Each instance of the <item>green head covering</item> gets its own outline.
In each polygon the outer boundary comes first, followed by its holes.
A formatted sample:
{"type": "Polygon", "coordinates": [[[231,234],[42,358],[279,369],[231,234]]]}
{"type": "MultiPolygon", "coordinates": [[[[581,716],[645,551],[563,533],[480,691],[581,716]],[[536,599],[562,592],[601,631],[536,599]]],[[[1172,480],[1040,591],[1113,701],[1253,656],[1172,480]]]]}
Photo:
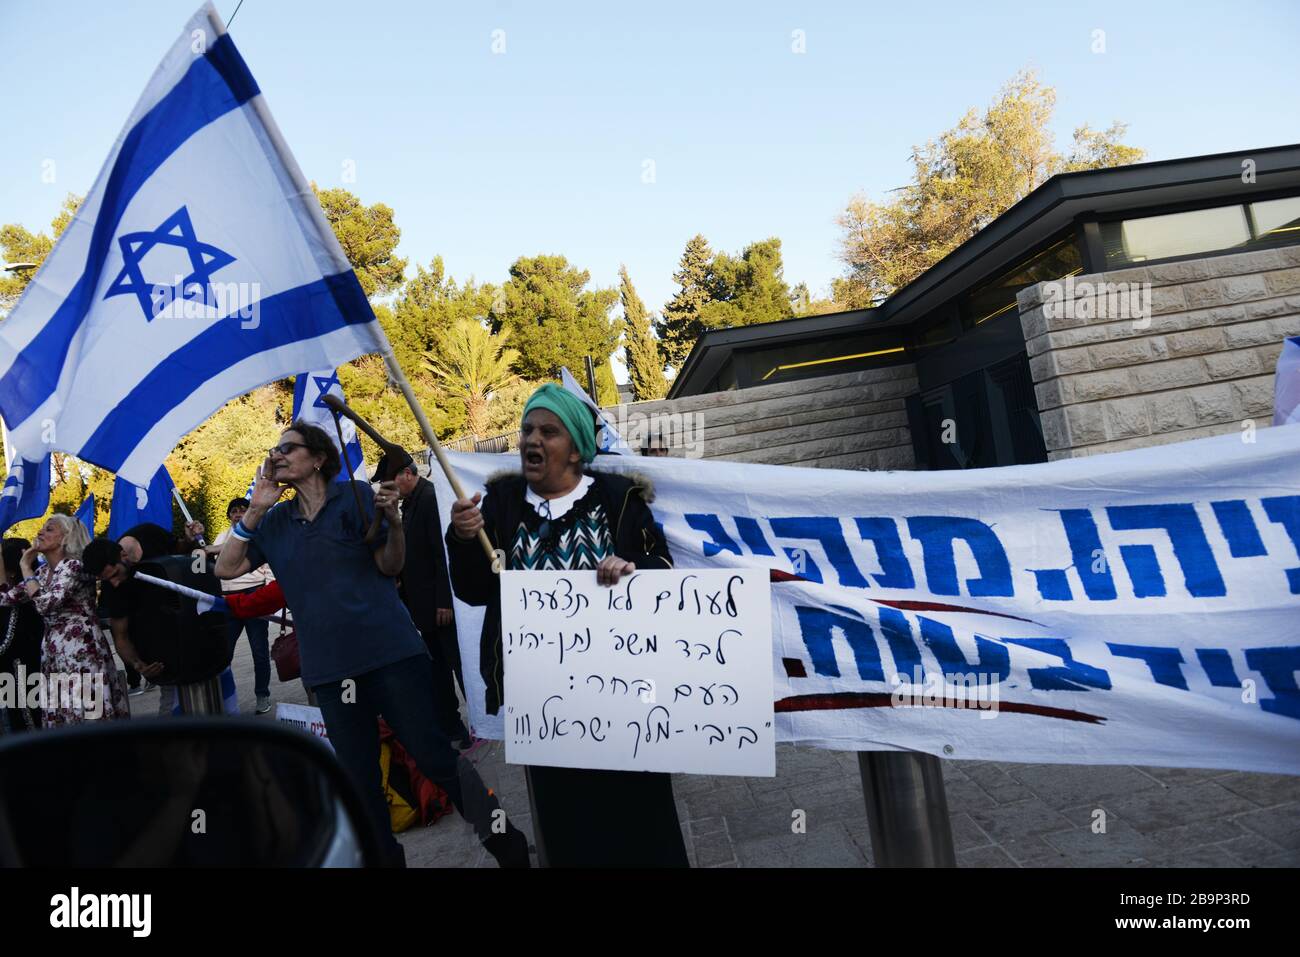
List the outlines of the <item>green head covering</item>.
{"type": "Polygon", "coordinates": [[[584,463],[591,463],[597,452],[594,420],[591,410],[576,396],[554,383],[546,383],[538,388],[527,401],[523,413],[524,419],[533,408],[545,409],[552,412],[561,420],[573,439],[578,453],[584,463]]]}

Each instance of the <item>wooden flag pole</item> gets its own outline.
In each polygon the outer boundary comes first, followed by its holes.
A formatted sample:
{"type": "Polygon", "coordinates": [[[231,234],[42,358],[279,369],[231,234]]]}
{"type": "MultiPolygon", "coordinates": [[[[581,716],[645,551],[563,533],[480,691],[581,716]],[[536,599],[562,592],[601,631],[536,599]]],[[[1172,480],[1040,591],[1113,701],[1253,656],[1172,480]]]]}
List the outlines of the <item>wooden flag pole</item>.
{"type": "MultiPolygon", "coordinates": [[[[458,500],[468,498],[436,436],[406,377],[386,340],[382,354],[389,373],[397,384],[411,409],[419,425],[424,438],[436,457],[458,500]]],[[[476,535],[491,563],[493,572],[498,573],[502,570],[501,556],[493,547],[484,529],[480,529],[476,535]]]]}

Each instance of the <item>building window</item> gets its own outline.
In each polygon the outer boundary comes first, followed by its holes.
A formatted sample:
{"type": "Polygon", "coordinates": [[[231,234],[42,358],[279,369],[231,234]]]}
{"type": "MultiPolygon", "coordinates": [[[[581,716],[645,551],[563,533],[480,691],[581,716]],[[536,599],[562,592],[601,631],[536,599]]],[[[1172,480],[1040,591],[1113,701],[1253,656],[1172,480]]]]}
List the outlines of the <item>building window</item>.
{"type": "Polygon", "coordinates": [[[1189,255],[1238,247],[1250,242],[1250,233],[1244,206],[1230,206],[1105,223],[1100,224],[1101,238],[1107,267],[1189,255]]]}
{"type": "Polygon", "coordinates": [[[785,344],[773,348],[738,351],[734,358],[737,384],[742,388],[859,371],[911,360],[900,337],[877,334],[842,336],[785,344]]]}
{"type": "Polygon", "coordinates": [[[1253,232],[1257,242],[1300,242],[1300,196],[1286,198],[1250,204],[1249,208],[1253,232]]]}
{"type": "Polygon", "coordinates": [[[965,297],[962,307],[963,324],[969,329],[1008,313],[1014,314],[1017,303],[1017,294],[1022,290],[1039,282],[1054,280],[1082,272],[1082,260],[1074,240],[1067,238],[1059,241],[986,284],[977,288],[965,297]]]}
{"type": "Polygon", "coordinates": [[[1216,252],[1234,251],[1263,246],[1300,242],[1300,196],[1240,205],[1226,206],[1101,223],[1100,232],[1106,268],[1115,268],[1129,264],[1216,252]]]}

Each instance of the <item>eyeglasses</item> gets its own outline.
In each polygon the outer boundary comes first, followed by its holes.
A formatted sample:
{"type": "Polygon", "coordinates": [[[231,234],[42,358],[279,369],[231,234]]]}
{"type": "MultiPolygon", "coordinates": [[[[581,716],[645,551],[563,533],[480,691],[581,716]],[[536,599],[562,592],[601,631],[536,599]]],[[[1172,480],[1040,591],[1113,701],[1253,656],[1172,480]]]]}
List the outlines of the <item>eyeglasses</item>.
{"type": "Polygon", "coordinates": [[[294,448],[308,448],[304,443],[292,442],[284,442],[267,450],[269,455],[279,454],[286,457],[292,452],[294,448]]]}

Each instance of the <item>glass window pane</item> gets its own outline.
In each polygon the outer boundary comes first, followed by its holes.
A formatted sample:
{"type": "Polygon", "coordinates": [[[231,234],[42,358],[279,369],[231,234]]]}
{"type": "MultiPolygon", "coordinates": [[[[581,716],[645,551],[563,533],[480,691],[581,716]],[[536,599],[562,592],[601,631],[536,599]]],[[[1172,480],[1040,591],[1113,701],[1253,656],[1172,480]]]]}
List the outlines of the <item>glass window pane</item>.
{"type": "Polygon", "coordinates": [[[1082,271],[1082,261],[1073,239],[1066,239],[1036,254],[1031,258],[970,293],[964,303],[964,317],[968,325],[976,325],[1012,312],[1017,304],[1016,296],[1021,290],[1035,283],[1063,278],[1068,275],[1075,275],[1082,271]]]}
{"type": "Polygon", "coordinates": [[[1263,242],[1290,241],[1300,241],[1300,197],[1290,197],[1276,200],[1260,202],[1251,204],[1251,213],[1255,224],[1257,240],[1263,242]]]}
{"type": "Polygon", "coordinates": [[[779,382],[834,375],[911,361],[899,336],[875,333],[841,336],[738,352],[733,361],[746,366],[746,373],[738,373],[738,380],[747,385],[765,385],[779,382]]]}
{"type": "Polygon", "coordinates": [[[1237,205],[1100,224],[1101,234],[1107,266],[1189,255],[1247,245],[1250,240],[1244,206],[1237,205]]]}

